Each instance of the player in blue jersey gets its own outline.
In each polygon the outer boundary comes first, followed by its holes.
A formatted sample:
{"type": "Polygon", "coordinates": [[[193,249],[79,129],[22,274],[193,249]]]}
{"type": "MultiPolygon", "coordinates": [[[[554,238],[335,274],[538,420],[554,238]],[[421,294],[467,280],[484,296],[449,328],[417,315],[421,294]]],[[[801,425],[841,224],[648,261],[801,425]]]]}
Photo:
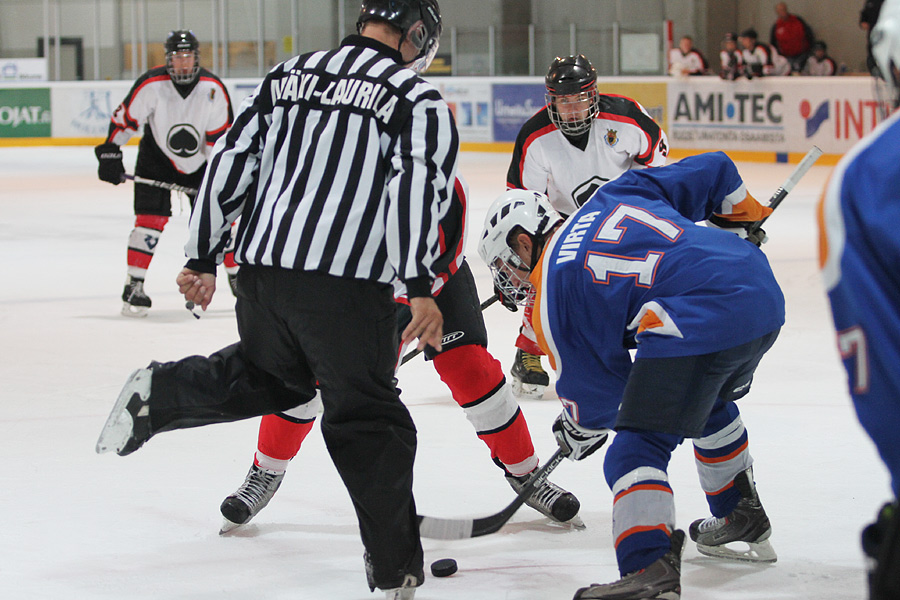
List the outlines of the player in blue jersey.
{"type": "Polygon", "coordinates": [[[690,157],[670,166],[627,172],[604,186],[564,222],[540,192],[509,190],[489,209],[479,253],[492,269],[495,285],[522,304],[533,303],[535,332],[557,375],[556,389],[564,407],[552,428],[573,461],[587,457],[605,443],[611,429],[616,433],[604,460],[604,475],[614,495],[613,530],[621,581],[578,589],[575,599],[680,598],[680,559],[685,535],[675,527],[674,502],[667,471],[670,454],[686,438],[692,438],[700,480],[713,516],[693,522],[688,530],[703,554],[742,560],[772,562],[777,558],[768,540],[772,529],[756,491],[747,434],[735,401],[747,394],[756,366],[775,340],[784,321],[784,298],[766,259],[756,245],[729,232],[696,224],[710,218],[741,231],[770,213],[749,194],[733,163],[722,152],[690,157]],[[725,545],[734,541],[746,542],[746,552],[725,545]]]}
{"type": "MultiPolygon", "coordinates": [[[[877,600],[900,598],[900,519],[897,515],[900,490],[900,366],[900,235],[897,228],[900,217],[900,112],[896,111],[848,153],[835,169],[820,206],[820,246],[824,280],[833,313],[839,349],[849,377],[849,388],[860,423],[873,441],[890,474],[894,500],[882,508],[876,522],[863,531],[863,549],[873,559],[869,579],[871,598],[877,600]]],[[[900,95],[900,0],[885,0],[875,22],[869,23],[871,61],[878,66],[878,75],[893,95],[891,102],[896,109],[900,95]]]]}

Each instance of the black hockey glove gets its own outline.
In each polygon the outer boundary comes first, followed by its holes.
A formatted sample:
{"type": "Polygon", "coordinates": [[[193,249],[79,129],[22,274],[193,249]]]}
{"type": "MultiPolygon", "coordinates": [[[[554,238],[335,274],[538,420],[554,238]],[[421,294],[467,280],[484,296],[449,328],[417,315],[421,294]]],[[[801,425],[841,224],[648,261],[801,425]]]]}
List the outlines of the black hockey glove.
{"type": "Polygon", "coordinates": [[[759,247],[768,240],[765,230],[759,228],[750,233],[750,229],[756,222],[736,221],[730,221],[718,215],[714,214],[708,218],[708,224],[716,228],[727,230],[752,243],[759,247]]]}
{"type": "Polygon", "coordinates": [[[125,170],[122,161],[123,155],[119,146],[111,143],[105,143],[95,147],[95,153],[99,161],[98,172],[98,176],[100,180],[105,181],[117,185],[125,181],[125,170]]]}
{"type": "Polygon", "coordinates": [[[607,442],[609,429],[594,430],[584,428],[572,421],[567,410],[563,410],[552,425],[552,430],[559,445],[569,459],[575,461],[580,460],[592,454],[607,442]]]}
{"type": "Polygon", "coordinates": [[[494,292],[500,301],[503,306],[512,312],[518,312],[518,306],[512,298],[503,295],[499,288],[494,284],[494,292]]]}

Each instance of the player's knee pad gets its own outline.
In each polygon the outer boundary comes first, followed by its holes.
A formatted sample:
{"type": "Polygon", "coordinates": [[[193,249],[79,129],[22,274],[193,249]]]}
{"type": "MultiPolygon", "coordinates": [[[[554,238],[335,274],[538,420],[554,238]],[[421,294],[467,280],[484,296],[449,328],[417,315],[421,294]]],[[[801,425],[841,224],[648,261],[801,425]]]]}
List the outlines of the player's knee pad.
{"type": "Polygon", "coordinates": [[[481,400],[487,396],[504,382],[504,376],[501,365],[483,346],[470,344],[454,348],[436,355],[433,361],[435,368],[441,379],[450,389],[455,400],[462,406],[481,400]]]}
{"type": "Polygon", "coordinates": [[[643,467],[665,472],[672,452],[682,439],[679,435],[624,429],[616,432],[612,442],[606,452],[604,463],[604,474],[610,489],[625,475],[643,467]]]}
{"type": "Polygon", "coordinates": [[[150,214],[139,214],[135,216],[135,228],[143,228],[159,232],[163,231],[170,217],[150,214]]]}
{"type": "Polygon", "coordinates": [[[290,418],[280,414],[265,415],[261,420],[258,437],[258,451],[268,457],[279,460],[288,461],[296,455],[304,440],[314,425],[315,416],[307,420],[301,420],[290,418]]]}

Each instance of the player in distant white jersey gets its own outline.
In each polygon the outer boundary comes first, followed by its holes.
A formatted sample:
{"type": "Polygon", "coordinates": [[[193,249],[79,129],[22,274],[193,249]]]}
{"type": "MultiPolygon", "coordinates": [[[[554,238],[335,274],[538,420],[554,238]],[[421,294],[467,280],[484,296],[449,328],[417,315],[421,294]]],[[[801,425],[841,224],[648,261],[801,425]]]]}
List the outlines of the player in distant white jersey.
{"type": "MultiPolygon", "coordinates": [[[[152,68],[138,78],[126,97],[113,113],[106,140],[94,149],[99,161],[98,175],[101,180],[117,185],[126,180],[120,147],[142,131],[134,176],[195,189],[199,188],[205,172],[207,158],[214,144],[231,126],[233,115],[230,98],[222,81],[199,64],[199,43],[192,31],[178,30],[170,33],[165,42],[166,65],[152,68]]],[[[142,286],[160,236],[171,214],[170,190],[135,182],[134,191],[135,225],[129,237],[127,257],[128,273],[122,297],[122,315],[144,317],[152,304],[142,286]]],[[[230,252],[224,264],[230,276],[236,274],[237,266],[230,252]]]]}
{"type": "MultiPolygon", "coordinates": [[[[896,111],[843,157],[835,169],[820,206],[820,258],[837,334],[838,348],[848,375],[849,389],[859,421],[872,440],[889,473],[893,499],[881,509],[876,521],[863,531],[863,550],[870,558],[869,586],[871,600],[900,599],[900,437],[896,434],[900,426],[900,252],[900,168],[900,111],[896,111]]],[[[900,0],[885,0],[878,13],[878,3],[869,2],[863,14],[871,45],[869,63],[878,66],[873,72],[891,92],[893,108],[900,106],[900,0]]]]}
{"type": "MultiPolygon", "coordinates": [[[[556,211],[566,218],[589,199],[598,188],[630,169],[661,166],[667,162],[668,142],[666,134],[639,102],[624,96],[598,93],[596,69],[584,55],[555,58],[545,78],[547,104],[524,124],[517,137],[507,177],[507,189],[527,189],[545,193],[556,211]]],[[[515,362],[511,372],[514,392],[521,398],[541,398],[550,378],[541,366],[541,353],[529,323],[530,309],[526,308],[520,335],[516,342],[517,350],[515,362]]],[[[512,299],[501,298],[508,309],[516,310],[512,299]]]]}

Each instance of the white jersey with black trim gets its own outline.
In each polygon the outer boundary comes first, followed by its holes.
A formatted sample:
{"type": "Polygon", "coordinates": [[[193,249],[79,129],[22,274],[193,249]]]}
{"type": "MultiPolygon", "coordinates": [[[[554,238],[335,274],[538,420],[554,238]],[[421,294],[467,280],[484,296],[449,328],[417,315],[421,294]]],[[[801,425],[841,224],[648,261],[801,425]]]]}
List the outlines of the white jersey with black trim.
{"type": "Polygon", "coordinates": [[[507,178],[507,189],[528,189],[546,193],[553,207],[564,215],[570,215],[588,200],[598,188],[631,169],[665,165],[667,159],[668,143],[666,134],[639,103],[627,97],[604,94],[600,96],[600,111],[587,133],[576,139],[567,138],[550,120],[546,105],[524,124],[517,137],[507,178]]]}
{"type": "Polygon", "coordinates": [[[143,127],[147,129],[161,151],[170,161],[172,167],[185,174],[194,173],[204,167],[208,156],[214,144],[229,129],[233,116],[229,95],[220,79],[205,69],[201,69],[193,86],[175,86],[164,66],[152,68],[138,78],[124,100],[114,111],[106,142],[122,146],[143,127]]]}

